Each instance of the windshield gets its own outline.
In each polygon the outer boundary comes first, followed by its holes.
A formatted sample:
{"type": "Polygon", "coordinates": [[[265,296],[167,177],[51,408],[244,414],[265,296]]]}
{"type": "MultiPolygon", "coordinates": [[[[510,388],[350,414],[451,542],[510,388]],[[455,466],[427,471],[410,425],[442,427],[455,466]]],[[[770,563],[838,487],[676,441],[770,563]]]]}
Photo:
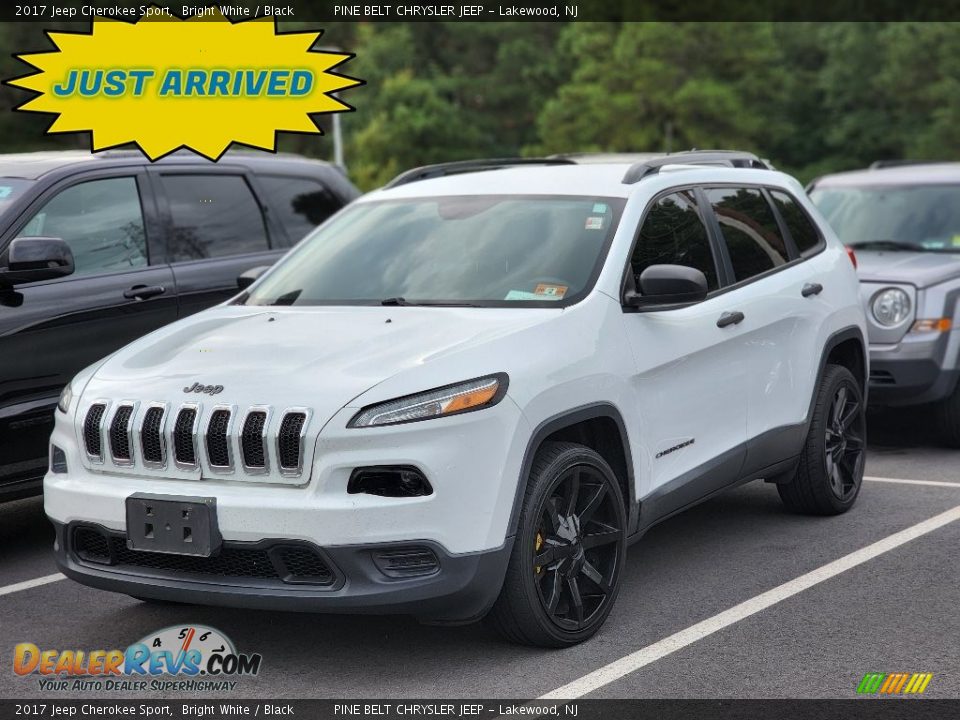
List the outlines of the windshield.
{"type": "Polygon", "coordinates": [[[248,305],[316,305],[345,304],[507,306],[563,306],[584,297],[595,280],[623,208],[624,200],[598,197],[512,196],[454,196],[357,203],[346,209],[306,238],[245,300],[248,305]]]}
{"type": "Polygon", "coordinates": [[[811,193],[812,199],[842,241],[848,245],[856,247],[897,250],[960,252],[960,185],[915,185],[913,186],[815,187],[811,193]]]}
{"type": "Polygon", "coordinates": [[[33,181],[16,178],[10,178],[0,177],[0,216],[2,216],[7,210],[33,183],[33,181]]]}

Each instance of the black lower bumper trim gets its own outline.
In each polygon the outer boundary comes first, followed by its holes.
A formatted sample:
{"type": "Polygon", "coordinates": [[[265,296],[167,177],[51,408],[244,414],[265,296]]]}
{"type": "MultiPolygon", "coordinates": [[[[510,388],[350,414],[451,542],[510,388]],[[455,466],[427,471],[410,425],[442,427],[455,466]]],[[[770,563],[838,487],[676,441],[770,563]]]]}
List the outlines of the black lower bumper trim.
{"type": "Polygon", "coordinates": [[[943,369],[933,360],[917,359],[915,360],[871,360],[871,373],[869,391],[869,401],[871,405],[889,405],[893,406],[921,404],[939,401],[949,396],[956,388],[960,371],[943,369]]]}
{"type": "Polygon", "coordinates": [[[54,522],[56,532],[55,555],[58,566],[65,575],[84,585],[143,598],[186,603],[269,610],[326,613],[408,614],[426,621],[442,623],[472,622],[483,616],[493,604],[501,588],[513,541],[511,537],[499,548],[478,553],[451,554],[437,543],[429,541],[326,547],[321,551],[335,569],[339,579],[336,585],[327,587],[283,583],[265,579],[236,577],[218,578],[129,566],[115,567],[83,561],[72,552],[70,547],[72,527],[54,522]],[[439,561],[439,571],[423,576],[393,578],[385,575],[373,560],[378,553],[413,545],[429,547],[439,561]]]}

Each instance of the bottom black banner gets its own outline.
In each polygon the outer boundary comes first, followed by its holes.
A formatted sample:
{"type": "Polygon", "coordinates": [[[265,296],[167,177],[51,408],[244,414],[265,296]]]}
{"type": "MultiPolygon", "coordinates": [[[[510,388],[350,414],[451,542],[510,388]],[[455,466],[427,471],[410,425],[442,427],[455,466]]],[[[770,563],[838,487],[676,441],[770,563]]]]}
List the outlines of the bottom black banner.
{"type": "Polygon", "coordinates": [[[655,720],[784,720],[819,718],[851,720],[934,719],[960,717],[960,700],[882,699],[862,699],[852,700],[587,700],[565,701],[511,700],[232,700],[0,700],[0,718],[139,718],[220,720],[238,718],[267,718],[408,720],[412,718],[504,718],[566,718],[580,720],[650,719],[655,720]]]}

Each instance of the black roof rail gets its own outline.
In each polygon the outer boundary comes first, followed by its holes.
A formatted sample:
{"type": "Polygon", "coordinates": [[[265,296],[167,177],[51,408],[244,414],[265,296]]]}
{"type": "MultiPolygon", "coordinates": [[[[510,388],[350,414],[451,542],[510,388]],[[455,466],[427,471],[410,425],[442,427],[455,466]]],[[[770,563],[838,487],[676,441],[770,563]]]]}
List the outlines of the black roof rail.
{"type": "Polygon", "coordinates": [[[719,150],[693,150],[668,154],[655,158],[639,162],[631,166],[622,179],[622,184],[633,184],[651,175],[657,174],[662,167],[670,165],[719,165],[738,168],[773,169],[771,165],[750,152],[719,150]]]}
{"type": "Polygon", "coordinates": [[[529,165],[571,165],[576,164],[572,159],[554,157],[548,158],[500,158],[457,161],[424,166],[405,171],[386,184],[382,189],[387,189],[422,180],[476,171],[499,169],[516,166],[529,165]]]}

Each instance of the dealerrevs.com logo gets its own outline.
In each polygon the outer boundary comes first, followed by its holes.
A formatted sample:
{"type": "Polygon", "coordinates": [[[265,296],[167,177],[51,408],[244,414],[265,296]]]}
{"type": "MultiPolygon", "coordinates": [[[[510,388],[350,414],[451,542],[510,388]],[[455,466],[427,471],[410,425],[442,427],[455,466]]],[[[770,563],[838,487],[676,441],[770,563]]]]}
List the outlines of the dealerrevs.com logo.
{"type": "Polygon", "coordinates": [[[262,655],[238,653],[232,641],[217,629],[201,625],[170,626],[147,636],[124,649],[64,650],[42,649],[32,642],[18,643],[14,648],[13,669],[16,674],[22,676],[39,675],[39,689],[46,691],[122,691],[128,692],[168,690],[197,691],[231,691],[237,686],[237,677],[258,675],[262,659],[262,655]]]}

